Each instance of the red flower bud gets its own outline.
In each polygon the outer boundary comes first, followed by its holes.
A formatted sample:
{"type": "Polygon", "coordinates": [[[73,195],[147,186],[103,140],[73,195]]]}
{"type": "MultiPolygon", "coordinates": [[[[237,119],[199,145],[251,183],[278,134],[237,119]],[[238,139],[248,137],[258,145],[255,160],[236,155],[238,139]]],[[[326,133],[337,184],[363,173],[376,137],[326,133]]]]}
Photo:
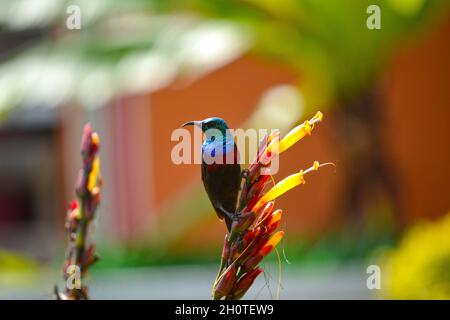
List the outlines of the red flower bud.
{"type": "Polygon", "coordinates": [[[235,265],[234,264],[224,271],[224,274],[222,274],[220,279],[214,289],[214,293],[215,299],[217,298],[224,297],[228,295],[232,289],[235,283],[236,279],[236,275],[237,269],[235,265]]]}
{"type": "Polygon", "coordinates": [[[268,216],[272,213],[274,206],[274,202],[272,201],[270,201],[263,207],[260,214],[256,223],[256,225],[258,225],[262,222],[266,220],[268,216]]]}
{"type": "Polygon", "coordinates": [[[224,261],[228,260],[228,259],[230,252],[230,248],[228,240],[228,234],[226,234],[224,240],[223,250],[222,252],[221,259],[224,261]]]}
{"type": "Polygon", "coordinates": [[[265,256],[260,253],[251,256],[241,267],[244,272],[247,272],[251,270],[257,266],[265,256]]]}
{"type": "Polygon", "coordinates": [[[233,223],[231,229],[232,233],[232,237],[235,234],[239,234],[247,230],[250,226],[255,220],[256,219],[256,215],[252,212],[246,212],[237,217],[237,218],[233,223]]]}
{"type": "Polygon", "coordinates": [[[239,299],[246,293],[253,283],[254,281],[257,277],[263,270],[260,268],[256,268],[251,271],[245,274],[240,278],[235,287],[232,298],[235,299],[239,299]]]}

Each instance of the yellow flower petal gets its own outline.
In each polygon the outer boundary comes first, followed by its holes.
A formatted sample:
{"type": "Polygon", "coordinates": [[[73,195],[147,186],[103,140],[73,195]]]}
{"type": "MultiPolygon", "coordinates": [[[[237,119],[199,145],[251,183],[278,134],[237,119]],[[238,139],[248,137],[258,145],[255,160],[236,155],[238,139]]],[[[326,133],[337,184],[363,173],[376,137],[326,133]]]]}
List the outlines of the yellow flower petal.
{"type": "Polygon", "coordinates": [[[92,168],[90,173],[89,174],[88,183],[87,187],[90,193],[91,191],[91,194],[93,190],[97,183],[97,179],[100,171],[100,161],[98,156],[96,156],[93,162],[92,168]]]}
{"type": "Polygon", "coordinates": [[[259,252],[264,256],[271,252],[271,251],[281,240],[284,236],[284,231],[278,231],[270,237],[270,238],[264,245],[260,250],[259,252]]]}
{"type": "Polygon", "coordinates": [[[289,176],[279,182],[273,187],[263,196],[259,200],[255,205],[252,211],[256,211],[263,205],[268,202],[273,200],[280,196],[289,190],[300,184],[306,183],[303,177],[303,171],[289,176]]]}
{"type": "Polygon", "coordinates": [[[269,226],[273,225],[280,221],[282,216],[282,210],[280,209],[278,209],[271,214],[270,219],[267,223],[266,225],[269,226]]]}
{"type": "Polygon", "coordinates": [[[279,231],[274,234],[273,234],[269,240],[265,245],[266,246],[270,246],[274,247],[280,242],[284,235],[284,231],[279,231]]]}
{"type": "Polygon", "coordinates": [[[321,167],[327,165],[331,165],[336,166],[331,162],[320,164],[316,160],[311,167],[304,171],[302,170],[295,174],[289,176],[279,182],[274,186],[266,193],[262,196],[254,206],[252,210],[253,212],[257,212],[260,208],[268,202],[272,201],[288,191],[293,188],[300,184],[305,184],[304,175],[312,171],[317,171],[321,167]]]}
{"type": "Polygon", "coordinates": [[[307,135],[310,135],[315,123],[322,121],[324,115],[319,111],[311,120],[307,121],[291,130],[280,142],[279,149],[279,153],[283,152],[289,148],[301,139],[307,135]]]}

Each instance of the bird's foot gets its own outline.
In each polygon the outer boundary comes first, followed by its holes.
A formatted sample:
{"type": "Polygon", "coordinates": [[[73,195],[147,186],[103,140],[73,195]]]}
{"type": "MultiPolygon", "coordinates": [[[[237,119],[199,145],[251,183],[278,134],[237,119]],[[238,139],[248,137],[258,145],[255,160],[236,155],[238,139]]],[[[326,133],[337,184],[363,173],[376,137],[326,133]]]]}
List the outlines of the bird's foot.
{"type": "Polygon", "coordinates": [[[250,171],[247,169],[243,169],[241,172],[241,177],[246,180],[248,178],[250,171]]]}
{"type": "Polygon", "coordinates": [[[232,221],[235,221],[237,216],[236,213],[225,210],[221,204],[218,204],[217,208],[220,210],[223,215],[224,216],[228,218],[232,221]]]}

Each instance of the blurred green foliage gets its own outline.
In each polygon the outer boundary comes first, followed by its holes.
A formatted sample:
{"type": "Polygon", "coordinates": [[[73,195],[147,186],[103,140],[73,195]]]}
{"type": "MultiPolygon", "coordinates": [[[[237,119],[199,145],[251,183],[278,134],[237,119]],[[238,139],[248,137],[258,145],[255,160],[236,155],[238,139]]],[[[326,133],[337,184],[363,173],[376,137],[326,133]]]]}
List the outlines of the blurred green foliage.
{"type": "MultiPolygon", "coordinates": [[[[121,75],[114,71],[116,66],[128,59],[153,52],[164,55],[178,72],[184,72],[186,67],[179,64],[184,58],[179,56],[187,39],[185,35],[205,22],[212,21],[230,23],[239,29],[251,51],[287,65],[299,72],[299,80],[306,99],[306,107],[320,105],[325,106],[336,100],[345,100],[369,88],[396,48],[423,26],[431,26],[438,16],[448,12],[449,2],[437,0],[364,0],[358,1],[320,0],[281,0],[277,1],[231,0],[191,0],[75,1],[53,0],[42,3],[42,10],[31,10],[25,17],[19,9],[26,2],[20,0],[12,2],[1,1],[0,27],[5,30],[13,29],[41,28],[42,34],[24,47],[31,57],[47,61],[46,68],[53,63],[61,68],[61,56],[66,64],[74,64],[73,68],[68,67],[65,71],[70,74],[72,86],[83,80],[83,71],[98,68],[108,80],[108,90],[114,90],[120,93],[130,83],[118,81],[121,75]],[[66,7],[70,4],[79,4],[82,14],[82,29],[73,31],[65,29],[66,7]],[[374,4],[380,5],[382,30],[370,30],[366,27],[367,7],[374,4]]],[[[14,65],[13,69],[2,69],[2,74],[8,85],[19,80],[20,68],[14,65]],[[16,75],[10,79],[4,75],[10,72],[16,75]]],[[[5,97],[0,96],[0,103],[17,102],[17,91],[9,92],[0,79],[5,97]]],[[[21,58],[20,51],[3,60],[2,65],[21,58]]],[[[19,90],[20,94],[34,96],[30,90],[19,90]]]]}
{"type": "Polygon", "coordinates": [[[296,0],[262,1],[251,0],[239,1],[224,1],[192,0],[188,1],[164,1],[164,5],[160,4],[166,11],[179,10],[191,10],[209,16],[233,21],[252,35],[253,51],[289,65],[301,73],[302,88],[305,94],[307,107],[314,105],[325,105],[332,101],[348,99],[368,89],[386,64],[394,49],[423,26],[430,25],[441,14],[448,12],[449,3],[445,1],[407,0],[374,0],[351,1],[329,0],[296,0]],[[370,16],[366,12],[368,5],[377,4],[381,10],[381,30],[369,30],[366,26],[366,19],[370,16]]]}
{"type": "MultiPolygon", "coordinates": [[[[392,230],[384,233],[366,230],[366,235],[362,238],[358,237],[355,233],[348,230],[336,230],[325,234],[319,239],[299,239],[289,242],[284,241],[277,247],[284,263],[294,263],[304,265],[317,265],[335,263],[337,264],[365,259],[372,251],[380,246],[393,247],[396,238],[392,230]]],[[[201,249],[184,250],[175,252],[147,244],[133,244],[129,247],[113,246],[105,244],[99,246],[99,250],[101,259],[93,269],[97,270],[127,267],[142,267],[156,265],[173,265],[215,263],[220,255],[221,249],[219,245],[201,249]]],[[[267,261],[276,261],[277,257],[274,252],[267,257],[267,261]]]]}

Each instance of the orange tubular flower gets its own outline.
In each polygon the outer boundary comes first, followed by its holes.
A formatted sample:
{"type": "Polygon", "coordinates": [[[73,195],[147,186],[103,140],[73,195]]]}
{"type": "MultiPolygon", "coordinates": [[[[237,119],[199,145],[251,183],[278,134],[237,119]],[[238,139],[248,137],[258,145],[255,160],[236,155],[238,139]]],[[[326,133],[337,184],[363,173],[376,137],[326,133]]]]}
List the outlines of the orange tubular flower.
{"type": "Polygon", "coordinates": [[[264,256],[271,252],[272,249],[280,242],[284,235],[284,231],[278,231],[269,238],[269,239],[260,250],[260,253],[264,256]]]}
{"type": "Polygon", "coordinates": [[[283,239],[284,231],[276,231],[280,224],[283,212],[279,209],[274,211],[275,205],[274,200],[291,189],[305,182],[304,176],[309,173],[331,163],[320,164],[316,160],[311,167],[306,170],[302,170],[285,178],[267,190],[267,186],[273,179],[271,175],[262,173],[264,169],[269,167],[275,153],[281,154],[305,136],[310,135],[316,123],[322,121],[323,116],[319,111],[313,118],[294,128],[284,137],[280,139],[279,131],[274,131],[261,141],[256,159],[250,165],[246,172],[238,205],[237,218],[231,228],[230,234],[226,235],[221,258],[221,264],[218,275],[214,284],[212,295],[214,299],[240,299],[248,290],[262,270],[258,265],[277,245],[283,239]]]}
{"type": "Polygon", "coordinates": [[[323,118],[323,114],[319,111],[312,119],[303,123],[303,124],[296,127],[292,130],[280,141],[279,152],[282,153],[293,145],[308,134],[309,136],[314,128],[315,123],[321,122],[323,118]]]}

